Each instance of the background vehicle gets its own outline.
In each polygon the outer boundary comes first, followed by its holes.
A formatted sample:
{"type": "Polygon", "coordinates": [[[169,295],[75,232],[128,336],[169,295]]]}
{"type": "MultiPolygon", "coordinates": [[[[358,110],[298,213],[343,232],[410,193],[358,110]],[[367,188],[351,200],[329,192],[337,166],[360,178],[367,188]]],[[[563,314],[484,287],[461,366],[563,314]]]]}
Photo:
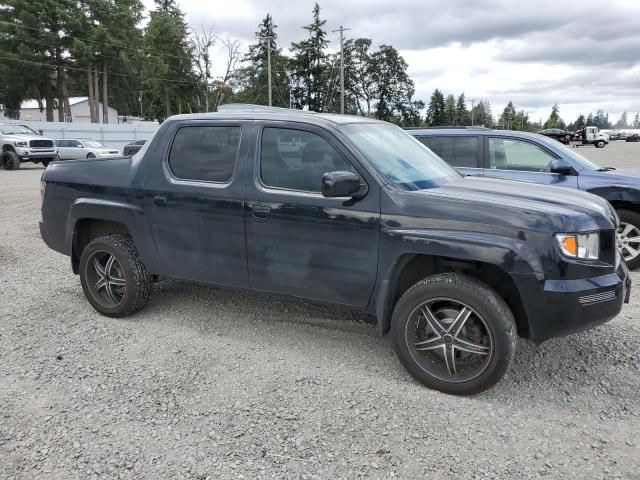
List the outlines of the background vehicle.
{"type": "Polygon", "coordinates": [[[123,156],[131,156],[138,152],[146,142],[146,140],[137,140],[135,141],[130,143],[126,145],[125,146],[123,150],[123,156]]]}
{"type": "Polygon", "coordinates": [[[572,136],[571,132],[556,128],[550,128],[552,129],[547,129],[539,131],[538,133],[549,137],[559,141],[564,144],[569,144],[572,136]]]}
{"type": "Polygon", "coordinates": [[[600,196],[608,200],[616,210],[621,220],[618,236],[618,246],[631,269],[640,267],[640,173],[603,168],[584,158],[573,149],[567,148],[545,136],[522,132],[465,128],[459,129],[411,129],[411,133],[440,157],[466,175],[484,176],[526,181],[583,190],[600,196]]]}
{"type": "Polygon", "coordinates": [[[609,203],[586,193],[494,179],[463,177],[399,127],[367,118],[326,114],[274,111],[182,115],[166,119],[133,163],[130,158],[56,162],[43,175],[42,236],[49,247],[70,256],[88,301],[101,313],[117,318],[134,313],[146,304],[155,278],[178,278],[289,295],[359,308],[376,316],[379,334],[391,332],[400,361],[415,378],[432,388],[455,394],[470,394],[485,390],[500,380],[512,359],[517,335],[540,340],[588,328],[613,319],[629,296],[628,272],[615,247],[616,214],[609,203]]]}
{"type": "Polygon", "coordinates": [[[21,162],[25,162],[42,163],[45,167],[52,161],[57,159],[57,150],[52,139],[44,137],[27,126],[13,123],[0,123],[0,144],[2,147],[2,155],[0,162],[3,168],[7,170],[14,170],[20,167],[21,162]]]}
{"type": "Polygon", "coordinates": [[[608,134],[600,131],[598,127],[592,126],[588,126],[575,132],[573,140],[577,143],[584,145],[593,145],[597,148],[604,148],[609,142],[609,138],[608,134]]]}
{"type": "Polygon", "coordinates": [[[640,135],[636,133],[637,134],[633,134],[626,137],[625,140],[627,142],[640,142],[640,135]]]}
{"type": "Polygon", "coordinates": [[[59,154],[61,160],[78,159],[82,159],[119,157],[120,153],[117,149],[106,147],[97,141],[84,139],[59,139],[55,141],[59,154]]]}

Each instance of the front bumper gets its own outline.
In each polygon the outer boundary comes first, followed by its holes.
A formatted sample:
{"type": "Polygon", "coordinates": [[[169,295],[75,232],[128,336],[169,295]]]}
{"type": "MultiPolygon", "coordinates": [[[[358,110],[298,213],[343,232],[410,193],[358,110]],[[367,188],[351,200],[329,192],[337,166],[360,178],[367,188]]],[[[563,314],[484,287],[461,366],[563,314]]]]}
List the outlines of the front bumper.
{"type": "Polygon", "coordinates": [[[53,149],[47,149],[37,150],[25,148],[26,149],[19,149],[16,149],[16,152],[20,158],[20,159],[26,161],[33,160],[54,159],[57,155],[57,150],[53,149]]]}
{"type": "Polygon", "coordinates": [[[615,318],[619,313],[623,304],[629,302],[631,283],[628,269],[623,260],[615,272],[597,277],[573,280],[544,280],[540,299],[533,304],[526,306],[528,317],[528,331],[524,336],[536,340],[543,340],[589,329],[615,318]]]}

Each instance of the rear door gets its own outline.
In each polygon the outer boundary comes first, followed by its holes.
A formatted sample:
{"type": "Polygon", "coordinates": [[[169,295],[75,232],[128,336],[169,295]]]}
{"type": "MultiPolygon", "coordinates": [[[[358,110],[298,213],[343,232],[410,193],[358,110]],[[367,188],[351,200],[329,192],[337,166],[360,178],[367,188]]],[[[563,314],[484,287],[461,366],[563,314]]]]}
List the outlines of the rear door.
{"type": "Polygon", "coordinates": [[[457,135],[445,136],[431,135],[427,136],[418,137],[418,139],[434,152],[438,156],[454,167],[464,175],[483,175],[482,160],[482,145],[480,137],[476,135],[457,135]]]}
{"type": "Polygon", "coordinates": [[[159,260],[159,274],[222,285],[248,287],[248,280],[246,258],[244,215],[244,188],[245,164],[249,142],[246,138],[251,129],[251,121],[192,121],[177,123],[174,129],[165,133],[172,138],[160,164],[150,168],[145,183],[145,208],[159,260]]]}
{"type": "Polygon", "coordinates": [[[527,139],[493,135],[485,137],[484,155],[485,161],[485,167],[484,172],[486,176],[568,187],[573,188],[578,188],[577,175],[561,175],[550,172],[550,163],[559,157],[545,147],[527,139]]]}

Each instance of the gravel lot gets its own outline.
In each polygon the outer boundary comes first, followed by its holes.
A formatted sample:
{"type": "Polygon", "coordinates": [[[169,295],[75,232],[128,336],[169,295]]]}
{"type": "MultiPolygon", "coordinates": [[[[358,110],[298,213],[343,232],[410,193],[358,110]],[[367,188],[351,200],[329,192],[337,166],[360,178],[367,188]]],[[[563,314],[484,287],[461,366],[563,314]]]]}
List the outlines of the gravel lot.
{"type": "MultiPolygon", "coordinates": [[[[84,299],[78,278],[71,273],[69,259],[46,248],[38,234],[40,168],[27,163],[21,170],[0,173],[0,479],[42,479],[123,478],[127,479],[308,478],[552,478],[640,478],[640,289],[633,292],[632,301],[616,320],[593,331],[548,342],[539,347],[521,340],[513,367],[501,383],[489,392],[470,398],[453,397],[425,389],[414,382],[398,363],[388,338],[378,338],[367,317],[354,311],[262,295],[171,281],[157,285],[149,306],[134,317],[118,321],[98,315],[84,299]]],[[[602,150],[583,148],[580,152],[603,164],[629,167],[640,160],[640,144],[615,143],[602,150]]]]}

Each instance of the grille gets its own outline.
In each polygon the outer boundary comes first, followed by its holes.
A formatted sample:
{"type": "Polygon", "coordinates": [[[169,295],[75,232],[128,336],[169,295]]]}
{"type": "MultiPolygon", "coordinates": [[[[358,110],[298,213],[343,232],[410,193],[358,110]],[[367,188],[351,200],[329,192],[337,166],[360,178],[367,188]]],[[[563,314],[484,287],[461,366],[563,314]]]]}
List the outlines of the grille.
{"type": "Polygon", "coordinates": [[[53,141],[51,140],[31,140],[30,143],[30,147],[39,148],[52,148],[53,146],[53,141]]]}
{"type": "Polygon", "coordinates": [[[614,300],[616,298],[616,294],[615,290],[609,290],[611,291],[602,292],[590,295],[583,296],[579,298],[579,302],[584,305],[592,304],[614,300]]]}

